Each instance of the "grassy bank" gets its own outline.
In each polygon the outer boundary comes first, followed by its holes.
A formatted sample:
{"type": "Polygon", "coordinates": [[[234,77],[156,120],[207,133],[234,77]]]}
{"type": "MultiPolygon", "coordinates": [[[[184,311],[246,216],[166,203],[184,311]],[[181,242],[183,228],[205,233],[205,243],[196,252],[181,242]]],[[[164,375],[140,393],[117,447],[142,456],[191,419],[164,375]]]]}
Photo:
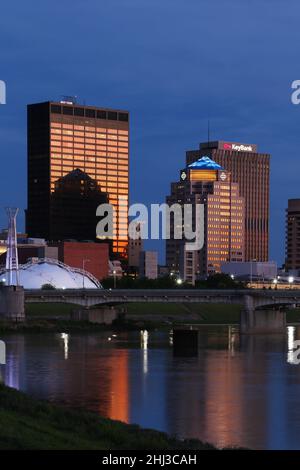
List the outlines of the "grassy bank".
{"type": "Polygon", "coordinates": [[[125,305],[127,312],[126,317],[130,320],[139,320],[166,321],[178,323],[190,323],[217,324],[238,323],[241,308],[239,305],[217,304],[176,303],[159,303],[155,304],[147,303],[133,303],[125,305]]]}
{"type": "MultiPolygon", "coordinates": [[[[175,321],[193,321],[205,323],[237,323],[239,320],[240,305],[217,304],[165,303],[145,303],[141,302],[139,303],[125,304],[119,307],[126,309],[126,317],[130,320],[141,321],[145,320],[164,321],[170,320],[175,321]]],[[[68,320],[73,309],[78,309],[78,306],[71,304],[55,303],[51,304],[37,303],[28,303],[26,306],[26,316],[30,319],[51,319],[68,320]]]]}
{"type": "MultiPolygon", "coordinates": [[[[112,326],[108,326],[90,323],[86,321],[70,321],[71,311],[79,307],[72,304],[55,303],[51,304],[39,303],[26,304],[26,305],[26,322],[17,324],[12,322],[0,321],[0,332],[38,332],[47,331],[45,332],[100,331],[113,328],[117,331],[143,329],[168,328],[173,325],[190,324],[208,325],[209,324],[221,325],[232,324],[239,324],[241,306],[232,304],[198,304],[186,303],[182,304],[168,303],[129,303],[119,307],[126,310],[125,318],[115,322],[112,326]]],[[[287,310],[287,323],[294,324],[300,323],[300,309],[287,310]]]]}
{"type": "Polygon", "coordinates": [[[60,303],[25,303],[25,311],[26,315],[30,318],[36,318],[45,317],[60,318],[69,319],[71,314],[72,310],[80,308],[77,304],[60,303]]]}
{"type": "Polygon", "coordinates": [[[49,450],[105,450],[124,449],[128,450],[179,449],[197,449],[210,450],[214,447],[195,440],[181,441],[171,438],[167,434],[151,430],[144,430],[134,425],[128,425],[107,419],[101,418],[95,414],[82,411],[75,411],[51,405],[46,402],[38,401],[22,393],[0,384],[0,449],[26,449],[49,450]]]}
{"type": "MultiPolygon", "coordinates": [[[[159,318],[163,321],[168,320],[175,322],[189,322],[203,324],[238,324],[240,319],[241,305],[231,304],[213,304],[209,303],[197,304],[189,304],[158,303],[154,305],[149,303],[133,303],[126,306],[127,314],[127,318],[133,320],[145,319],[144,320],[150,319],[154,320],[159,318]]],[[[300,323],[300,309],[292,309],[286,311],[288,323],[300,323]]]]}

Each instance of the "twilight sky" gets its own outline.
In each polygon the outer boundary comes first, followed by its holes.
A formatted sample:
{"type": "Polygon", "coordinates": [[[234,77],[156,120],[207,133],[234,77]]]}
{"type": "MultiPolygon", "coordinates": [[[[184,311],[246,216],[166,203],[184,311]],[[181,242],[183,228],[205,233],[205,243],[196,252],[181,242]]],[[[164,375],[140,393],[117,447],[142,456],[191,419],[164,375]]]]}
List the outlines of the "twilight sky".
{"type": "MultiPolygon", "coordinates": [[[[0,106],[0,153],[2,161],[0,176],[1,199],[0,216],[0,228],[6,225],[5,206],[19,206],[22,213],[18,219],[18,229],[23,231],[26,202],[26,104],[51,99],[60,99],[62,95],[77,95],[79,103],[128,109],[131,115],[131,202],[161,203],[169,192],[170,182],[178,179],[178,170],[184,166],[185,150],[196,148],[207,136],[207,118],[211,120],[211,139],[230,140],[257,144],[260,151],[271,153],[271,258],[282,262],[284,257],[284,218],[288,197],[300,197],[299,179],[300,107],[291,104],[291,82],[300,78],[299,39],[300,4],[297,0],[165,0],[38,0],[12,0],[0,6],[0,80],[5,80],[7,87],[7,104],[0,106]]],[[[162,244],[151,242],[147,247],[162,249],[162,244]]]]}

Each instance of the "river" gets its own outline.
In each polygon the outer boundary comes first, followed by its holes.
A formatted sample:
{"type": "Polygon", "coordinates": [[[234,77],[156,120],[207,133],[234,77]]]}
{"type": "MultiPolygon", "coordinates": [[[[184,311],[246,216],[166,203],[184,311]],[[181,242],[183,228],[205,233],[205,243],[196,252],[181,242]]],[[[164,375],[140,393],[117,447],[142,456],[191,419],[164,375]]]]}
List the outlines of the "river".
{"type": "Polygon", "coordinates": [[[294,340],[300,338],[300,327],[289,326],[285,335],[278,335],[241,337],[236,327],[201,327],[198,357],[174,357],[172,346],[172,333],[167,331],[145,332],[122,332],[115,335],[111,332],[61,334],[35,333],[1,335],[7,346],[7,364],[0,366],[1,379],[8,385],[42,399],[72,407],[80,407],[110,418],[164,431],[179,437],[196,438],[221,446],[240,446],[255,449],[300,449],[300,365],[296,365],[292,349],[294,340]]]}

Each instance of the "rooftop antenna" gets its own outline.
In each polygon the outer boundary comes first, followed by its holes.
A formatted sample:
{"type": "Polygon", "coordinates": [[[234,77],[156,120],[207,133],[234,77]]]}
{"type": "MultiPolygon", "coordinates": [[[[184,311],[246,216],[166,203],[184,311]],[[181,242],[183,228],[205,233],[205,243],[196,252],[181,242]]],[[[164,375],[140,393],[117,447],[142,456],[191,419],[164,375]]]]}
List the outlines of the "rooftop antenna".
{"type": "Polygon", "coordinates": [[[208,99],[207,110],[207,147],[210,148],[211,138],[211,127],[210,123],[211,109],[211,99],[210,95],[208,99]]]}
{"type": "Polygon", "coordinates": [[[208,149],[210,146],[210,119],[208,119],[207,133],[208,137],[208,142],[207,140],[208,144],[208,149]]]}
{"type": "Polygon", "coordinates": [[[6,212],[8,216],[8,229],[7,242],[6,265],[6,273],[8,277],[6,284],[10,286],[15,285],[19,286],[19,266],[18,261],[17,240],[16,223],[16,219],[19,209],[17,208],[6,208],[6,212]]]}
{"type": "Polygon", "coordinates": [[[75,105],[77,102],[77,96],[66,95],[62,95],[61,98],[60,103],[63,104],[68,104],[75,105]]]}

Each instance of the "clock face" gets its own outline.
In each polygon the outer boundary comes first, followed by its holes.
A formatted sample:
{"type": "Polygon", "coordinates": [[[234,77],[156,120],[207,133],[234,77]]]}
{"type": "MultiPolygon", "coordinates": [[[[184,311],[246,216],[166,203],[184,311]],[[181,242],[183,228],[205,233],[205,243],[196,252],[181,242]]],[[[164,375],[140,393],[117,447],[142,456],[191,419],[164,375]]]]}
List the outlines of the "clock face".
{"type": "Polygon", "coordinates": [[[226,173],[222,172],[220,175],[220,179],[223,181],[225,181],[227,177],[226,173]]]}
{"type": "Polygon", "coordinates": [[[182,171],[180,176],[181,180],[185,181],[185,180],[187,177],[187,175],[185,171],[182,171]]]}

